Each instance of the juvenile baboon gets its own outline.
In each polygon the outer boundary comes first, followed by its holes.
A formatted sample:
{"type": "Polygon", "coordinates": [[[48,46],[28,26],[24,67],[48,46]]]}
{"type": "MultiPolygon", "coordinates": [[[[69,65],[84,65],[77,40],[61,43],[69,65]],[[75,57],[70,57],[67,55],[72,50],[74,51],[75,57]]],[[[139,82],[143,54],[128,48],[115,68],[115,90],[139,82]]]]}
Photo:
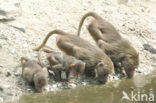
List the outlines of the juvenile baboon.
{"type": "Polygon", "coordinates": [[[78,30],[78,35],[80,35],[80,31],[84,21],[87,17],[91,16],[94,18],[88,26],[88,30],[90,34],[100,48],[110,57],[114,64],[115,70],[117,72],[123,70],[120,68],[124,68],[124,69],[126,73],[129,78],[133,76],[135,68],[137,68],[139,64],[139,55],[135,49],[136,48],[133,48],[127,40],[121,37],[121,36],[112,24],[111,24],[95,13],[93,12],[89,12],[83,16],[80,22],[78,30]]]}
{"type": "Polygon", "coordinates": [[[88,42],[81,38],[77,36],[69,34],[61,30],[56,30],[58,29],[54,30],[49,33],[48,34],[41,45],[33,50],[39,51],[46,43],[49,37],[54,34],[59,34],[56,41],[57,45],[58,46],[60,50],[64,51],[67,55],[72,56],[79,60],[81,60],[86,63],[85,68],[85,73],[87,74],[88,71],[94,71],[94,69],[100,69],[102,71],[110,71],[108,72],[104,72],[102,73],[104,74],[100,75],[100,79],[98,79],[101,83],[105,83],[106,81],[107,75],[105,74],[109,74],[112,73],[113,68],[114,68],[113,64],[111,60],[102,50],[97,47],[92,45],[88,42]]]}
{"type": "Polygon", "coordinates": [[[32,84],[35,85],[35,89],[39,92],[41,92],[46,85],[47,85],[48,81],[48,72],[46,68],[42,68],[41,66],[37,61],[28,59],[28,58],[23,57],[21,58],[22,70],[22,74],[24,78],[27,82],[28,83],[32,85],[32,84]]]}

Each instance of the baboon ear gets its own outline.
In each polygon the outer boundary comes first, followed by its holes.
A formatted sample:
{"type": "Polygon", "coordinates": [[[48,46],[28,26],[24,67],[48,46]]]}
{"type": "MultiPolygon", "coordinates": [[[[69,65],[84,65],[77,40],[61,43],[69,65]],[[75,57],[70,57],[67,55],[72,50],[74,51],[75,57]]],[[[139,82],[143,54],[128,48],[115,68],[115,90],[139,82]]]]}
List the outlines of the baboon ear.
{"type": "Polygon", "coordinates": [[[104,65],[101,61],[99,64],[98,62],[98,66],[101,67],[104,65]]]}
{"type": "Polygon", "coordinates": [[[24,64],[26,63],[26,59],[21,59],[21,63],[24,64]]]}
{"type": "Polygon", "coordinates": [[[23,65],[24,64],[26,63],[26,60],[23,60],[21,61],[23,65]]]}
{"type": "Polygon", "coordinates": [[[29,59],[25,57],[21,57],[21,59],[20,59],[22,64],[25,64],[28,60],[29,59]]]}

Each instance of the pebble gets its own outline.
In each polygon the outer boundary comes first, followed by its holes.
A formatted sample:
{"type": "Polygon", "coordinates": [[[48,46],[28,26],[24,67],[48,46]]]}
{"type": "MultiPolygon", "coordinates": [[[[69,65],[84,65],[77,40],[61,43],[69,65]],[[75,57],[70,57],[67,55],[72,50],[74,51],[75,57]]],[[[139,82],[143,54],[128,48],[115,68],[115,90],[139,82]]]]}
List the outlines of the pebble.
{"type": "Polygon", "coordinates": [[[8,40],[7,36],[3,34],[1,34],[0,37],[0,39],[7,40],[8,40]]]}
{"type": "Polygon", "coordinates": [[[10,25],[11,27],[15,27],[14,28],[19,30],[23,32],[23,33],[27,32],[25,30],[25,26],[21,25],[10,25]]]}
{"type": "Polygon", "coordinates": [[[7,72],[6,77],[12,76],[11,75],[11,73],[9,72],[7,72]]]}
{"type": "Polygon", "coordinates": [[[3,89],[0,85],[0,91],[3,91],[3,89]]]}
{"type": "Polygon", "coordinates": [[[15,52],[15,49],[11,49],[10,52],[12,54],[16,53],[15,52]]]}
{"type": "Polygon", "coordinates": [[[0,64],[0,67],[3,67],[3,64],[0,64]]]}
{"type": "Polygon", "coordinates": [[[54,88],[57,88],[57,84],[55,84],[51,86],[54,88]]]}
{"type": "Polygon", "coordinates": [[[70,84],[69,85],[70,88],[74,88],[78,85],[72,83],[70,84]]]}
{"type": "Polygon", "coordinates": [[[6,89],[10,88],[10,85],[5,84],[1,84],[1,88],[6,89]]]}
{"type": "Polygon", "coordinates": [[[21,75],[18,73],[14,73],[14,77],[15,75],[16,77],[21,75]]]}
{"type": "Polygon", "coordinates": [[[156,54],[156,49],[154,49],[152,45],[148,44],[143,44],[144,49],[148,51],[153,54],[156,54]]]}
{"type": "Polygon", "coordinates": [[[0,97],[0,103],[3,103],[3,98],[0,97]]]}
{"type": "Polygon", "coordinates": [[[0,17],[0,21],[5,22],[11,21],[16,19],[14,18],[18,17],[16,16],[19,15],[20,10],[20,6],[19,8],[20,4],[18,0],[1,0],[0,3],[0,8],[1,6],[0,11],[0,15],[1,13],[0,17]],[[17,5],[18,3],[18,7],[17,5]]]}
{"type": "Polygon", "coordinates": [[[87,85],[87,83],[86,82],[82,82],[82,85],[87,85]]]}

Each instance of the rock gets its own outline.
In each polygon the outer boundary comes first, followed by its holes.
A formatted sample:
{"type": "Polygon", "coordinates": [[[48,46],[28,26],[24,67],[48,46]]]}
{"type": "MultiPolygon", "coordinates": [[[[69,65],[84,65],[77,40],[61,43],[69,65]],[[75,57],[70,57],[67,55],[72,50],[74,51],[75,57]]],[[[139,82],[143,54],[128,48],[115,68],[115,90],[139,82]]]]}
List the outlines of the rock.
{"type": "Polygon", "coordinates": [[[82,85],[87,85],[87,83],[86,82],[82,82],[82,85]]]}
{"type": "Polygon", "coordinates": [[[13,75],[17,77],[21,75],[18,73],[14,73],[15,74],[13,75]]]}
{"type": "Polygon", "coordinates": [[[141,71],[137,70],[135,71],[138,73],[143,73],[141,71]]]}
{"type": "Polygon", "coordinates": [[[1,34],[0,37],[0,39],[7,40],[8,40],[7,36],[3,34],[1,34]]]}
{"type": "Polygon", "coordinates": [[[75,88],[76,86],[76,84],[70,83],[69,86],[71,88],[75,88]]]}
{"type": "Polygon", "coordinates": [[[10,26],[21,31],[25,33],[25,26],[19,25],[8,25],[10,26]]]}
{"type": "Polygon", "coordinates": [[[143,44],[144,49],[148,51],[153,54],[156,54],[156,49],[152,48],[154,47],[148,44],[143,44]]]}
{"type": "Polygon", "coordinates": [[[3,98],[0,97],[0,103],[3,103],[3,98]]]}
{"type": "Polygon", "coordinates": [[[7,72],[6,77],[12,76],[11,75],[11,73],[9,72],[7,72]]]}
{"type": "Polygon", "coordinates": [[[0,91],[3,91],[3,89],[0,85],[0,91]]]}
{"type": "Polygon", "coordinates": [[[20,4],[18,0],[0,0],[0,21],[5,22],[11,21],[16,19],[15,18],[20,14],[20,4]]]}
{"type": "Polygon", "coordinates": [[[10,52],[12,54],[16,53],[15,52],[15,49],[11,49],[10,52]]]}
{"type": "Polygon", "coordinates": [[[10,85],[6,84],[1,84],[0,88],[5,89],[11,88],[10,87],[10,85]]]}

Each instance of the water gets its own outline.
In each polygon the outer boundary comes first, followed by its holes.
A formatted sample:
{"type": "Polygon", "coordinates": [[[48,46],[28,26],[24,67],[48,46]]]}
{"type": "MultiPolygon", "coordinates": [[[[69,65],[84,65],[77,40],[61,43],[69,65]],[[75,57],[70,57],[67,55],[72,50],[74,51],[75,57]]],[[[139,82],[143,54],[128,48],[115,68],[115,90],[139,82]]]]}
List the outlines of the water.
{"type": "Polygon", "coordinates": [[[104,85],[98,85],[80,86],[73,89],[68,89],[56,92],[57,93],[52,92],[46,93],[38,93],[26,95],[21,96],[18,101],[14,102],[17,103],[156,103],[156,101],[154,97],[156,96],[156,74],[150,74],[152,75],[143,76],[145,75],[136,76],[132,79],[128,79],[124,78],[120,80],[116,81],[110,82],[104,85]],[[126,99],[123,98],[124,95],[126,99]],[[127,95],[128,97],[127,99],[126,97],[127,95]]]}

